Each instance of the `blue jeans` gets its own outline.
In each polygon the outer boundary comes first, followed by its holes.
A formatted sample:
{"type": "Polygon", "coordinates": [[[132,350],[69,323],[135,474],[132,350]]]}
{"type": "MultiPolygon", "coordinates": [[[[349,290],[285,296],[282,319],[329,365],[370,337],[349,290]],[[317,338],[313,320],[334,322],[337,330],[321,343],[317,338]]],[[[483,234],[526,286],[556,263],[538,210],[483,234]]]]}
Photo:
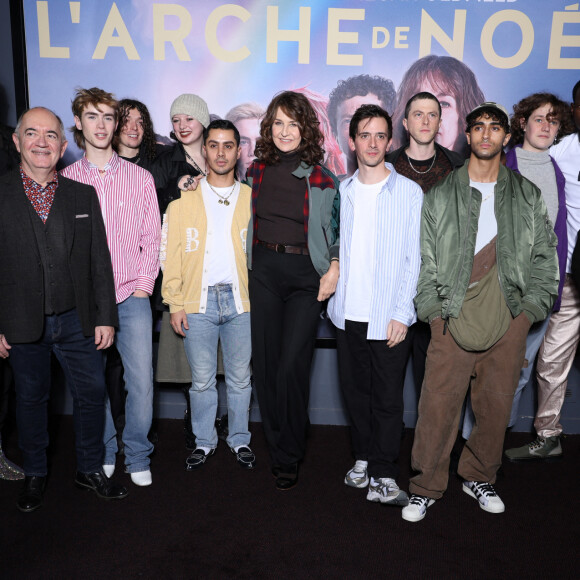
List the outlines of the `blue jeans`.
{"type": "Polygon", "coordinates": [[[51,353],[55,354],[63,369],[73,400],[73,413],[77,461],[77,470],[83,473],[94,473],[101,469],[104,450],[103,443],[103,422],[105,407],[105,384],[102,353],[96,349],[94,337],[84,337],[76,308],[61,314],[45,316],[43,336],[36,343],[12,344],[9,358],[15,378],[17,409],[16,414],[20,445],[23,455],[23,468],[27,476],[47,476],[46,450],[49,444],[47,409],[51,384],[51,353]]]}
{"type": "MultiPolygon", "coordinates": [[[[534,365],[534,361],[539,350],[546,332],[550,317],[550,313],[545,320],[534,323],[530,329],[526,341],[526,347],[525,358],[528,362],[527,367],[521,369],[518,384],[514,395],[508,427],[512,427],[516,422],[518,418],[518,410],[522,392],[530,380],[534,365]]],[[[473,428],[474,417],[469,396],[466,402],[464,419],[463,424],[462,437],[467,440],[469,437],[473,428]]]]}
{"type": "Polygon", "coordinates": [[[248,428],[250,402],[252,393],[250,364],[251,344],[250,313],[237,313],[231,284],[222,284],[209,287],[206,313],[187,314],[189,329],[186,333],[185,348],[192,373],[192,385],[189,391],[191,405],[192,429],[199,447],[216,448],[218,440],[215,424],[218,402],[218,395],[216,384],[218,339],[221,343],[227,392],[228,414],[228,445],[232,448],[249,445],[250,435],[248,428]]]}
{"type": "MultiPolygon", "coordinates": [[[[147,437],[152,423],[153,399],[152,334],[152,314],[149,298],[140,298],[131,296],[118,305],[119,327],[115,337],[116,346],[123,362],[125,386],[127,393],[125,408],[125,426],[122,437],[125,447],[125,464],[127,473],[133,473],[149,469],[150,461],[149,456],[154,449],[147,437]]],[[[105,446],[105,464],[114,465],[117,449],[116,431],[109,406],[107,402],[104,438],[105,446]]]]}

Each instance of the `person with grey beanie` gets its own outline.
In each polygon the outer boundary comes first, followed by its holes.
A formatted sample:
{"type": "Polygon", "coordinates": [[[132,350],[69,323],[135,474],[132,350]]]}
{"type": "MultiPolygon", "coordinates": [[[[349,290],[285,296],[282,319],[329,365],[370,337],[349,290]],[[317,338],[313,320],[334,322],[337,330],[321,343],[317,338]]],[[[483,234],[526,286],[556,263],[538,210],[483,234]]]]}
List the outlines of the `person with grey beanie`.
{"type": "Polygon", "coordinates": [[[176,140],[175,146],[168,148],[157,158],[152,168],[152,173],[154,177],[157,190],[160,211],[162,215],[171,201],[180,197],[180,191],[188,189],[194,189],[194,177],[206,175],[206,162],[202,152],[203,140],[203,129],[207,127],[210,121],[210,117],[207,103],[200,97],[194,94],[182,94],[173,101],[170,111],[170,117],[172,125],[171,137],[176,140]]]}
{"type": "MultiPolygon", "coordinates": [[[[155,181],[164,232],[166,227],[165,214],[170,202],[181,197],[181,191],[195,189],[198,181],[206,175],[206,160],[202,153],[203,141],[203,131],[211,122],[207,103],[196,94],[182,94],[173,101],[170,110],[170,118],[172,125],[171,137],[177,142],[171,147],[167,147],[156,159],[151,170],[155,181]]],[[[190,445],[193,437],[191,430],[189,391],[191,384],[191,372],[181,337],[175,334],[170,325],[169,309],[161,301],[162,272],[157,278],[153,299],[155,310],[162,312],[156,372],[156,382],[161,383],[177,383],[182,385],[188,408],[185,416],[186,434],[186,445],[190,445]]],[[[164,254],[164,244],[160,252],[164,254]]]]}

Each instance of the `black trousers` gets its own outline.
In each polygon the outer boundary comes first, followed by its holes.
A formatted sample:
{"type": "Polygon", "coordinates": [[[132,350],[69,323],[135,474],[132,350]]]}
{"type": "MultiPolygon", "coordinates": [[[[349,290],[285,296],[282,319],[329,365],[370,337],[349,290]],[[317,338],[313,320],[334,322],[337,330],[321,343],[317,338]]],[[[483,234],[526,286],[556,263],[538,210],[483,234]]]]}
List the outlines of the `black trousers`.
{"type": "Polygon", "coordinates": [[[9,409],[10,397],[13,391],[13,379],[11,369],[8,360],[0,359],[0,439],[1,441],[2,434],[8,415],[9,409]]]}
{"type": "Polygon", "coordinates": [[[346,320],[345,330],[337,329],[337,343],[339,374],[341,387],[346,406],[351,418],[351,437],[355,460],[368,460],[368,474],[375,478],[387,477],[395,479],[399,473],[398,461],[404,412],[403,392],[406,366],[410,355],[412,339],[409,332],[403,342],[389,349],[386,340],[367,340],[368,324],[346,320]]]}
{"type": "Polygon", "coordinates": [[[425,371],[427,352],[431,338],[431,330],[429,324],[418,320],[411,328],[412,334],[412,363],[414,382],[418,397],[421,392],[425,371]]]}
{"type": "Polygon", "coordinates": [[[310,371],[321,308],[321,303],[317,301],[320,278],[313,266],[309,256],[277,253],[261,246],[255,246],[253,253],[253,264],[249,279],[249,290],[251,307],[252,360],[254,381],[264,430],[273,464],[285,466],[301,461],[305,453],[307,429],[309,425],[308,408],[310,385],[310,371]]]}

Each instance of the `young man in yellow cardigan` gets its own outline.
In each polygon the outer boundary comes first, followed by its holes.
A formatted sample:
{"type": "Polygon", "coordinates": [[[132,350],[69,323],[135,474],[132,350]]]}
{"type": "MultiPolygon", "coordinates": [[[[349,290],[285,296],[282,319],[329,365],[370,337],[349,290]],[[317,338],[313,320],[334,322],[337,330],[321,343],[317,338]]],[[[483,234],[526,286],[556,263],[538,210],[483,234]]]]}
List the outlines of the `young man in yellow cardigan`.
{"type": "Polygon", "coordinates": [[[250,437],[248,426],[251,389],[250,363],[251,345],[247,266],[245,253],[247,228],[250,219],[251,189],[235,180],[235,167],[241,153],[239,132],[229,120],[215,120],[204,131],[204,153],[207,159],[208,175],[200,180],[194,191],[183,191],[181,197],[169,204],[163,233],[167,247],[162,249],[161,259],[165,266],[162,289],[163,301],[170,306],[171,326],[177,334],[184,337],[186,354],[191,368],[193,381],[190,391],[192,429],[196,440],[196,448],[186,460],[186,471],[199,469],[215,452],[218,441],[215,425],[218,402],[216,382],[218,339],[222,347],[228,403],[228,445],[242,468],[251,469],[255,466],[255,457],[249,445],[250,437]]]}

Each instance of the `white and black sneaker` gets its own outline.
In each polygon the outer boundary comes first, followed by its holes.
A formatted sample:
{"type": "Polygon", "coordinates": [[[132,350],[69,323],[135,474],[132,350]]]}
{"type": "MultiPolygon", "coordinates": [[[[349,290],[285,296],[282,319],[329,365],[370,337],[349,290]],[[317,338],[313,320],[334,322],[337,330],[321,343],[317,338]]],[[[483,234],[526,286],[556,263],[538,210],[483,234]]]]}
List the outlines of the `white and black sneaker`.
{"type": "Polygon", "coordinates": [[[402,518],[407,521],[412,522],[418,522],[424,518],[428,507],[432,505],[435,501],[434,499],[423,496],[412,494],[409,499],[409,502],[407,506],[402,509],[402,518]]]}
{"type": "Polygon", "coordinates": [[[503,513],[505,510],[505,506],[503,502],[497,494],[491,484],[484,482],[464,481],[463,486],[463,491],[472,497],[478,500],[480,508],[490,513],[503,513]]]}
{"type": "Polygon", "coordinates": [[[357,460],[355,464],[351,470],[349,470],[344,479],[344,483],[348,486],[358,488],[364,488],[368,486],[369,482],[368,474],[367,470],[368,466],[368,462],[364,460],[357,460]]]}
{"type": "Polygon", "coordinates": [[[205,463],[208,458],[212,456],[215,452],[215,448],[210,449],[207,453],[203,449],[198,447],[194,450],[186,460],[186,470],[189,471],[195,470],[201,468],[205,463]]]}
{"type": "Polygon", "coordinates": [[[379,502],[382,504],[397,506],[406,506],[408,503],[408,497],[406,491],[400,490],[394,479],[390,478],[372,478],[371,476],[367,496],[367,500],[373,502],[379,502]]]}

